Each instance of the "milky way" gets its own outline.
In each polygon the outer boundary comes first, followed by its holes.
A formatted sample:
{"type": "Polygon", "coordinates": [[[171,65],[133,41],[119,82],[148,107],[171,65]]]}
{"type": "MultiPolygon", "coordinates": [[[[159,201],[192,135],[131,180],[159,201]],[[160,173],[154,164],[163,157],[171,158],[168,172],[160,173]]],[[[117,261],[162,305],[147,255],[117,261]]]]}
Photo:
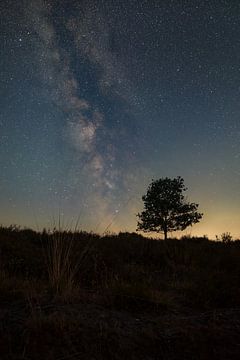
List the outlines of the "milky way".
{"type": "Polygon", "coordinates": [[[0,222],[5,225],[17,223],[23,226],[50,227],[59,214],[66,223],[74,223],[79,216],[79,224],[83,229],[101,232],[125,230],[132,231],[136,229],[136,214],[142,207],[141,197],[153,178],[182,176],[188,188],[189,199],[200,204],[205,219],[186,233],[215,235],[227,230],[239,237],[240,183],[240,64],[240,5],[231,1],[196,1],[192,2],[164,1],[54,1],[32,0],[19,2],[6,1],[1,6],[1,99],[0,128],[0,222]]]}

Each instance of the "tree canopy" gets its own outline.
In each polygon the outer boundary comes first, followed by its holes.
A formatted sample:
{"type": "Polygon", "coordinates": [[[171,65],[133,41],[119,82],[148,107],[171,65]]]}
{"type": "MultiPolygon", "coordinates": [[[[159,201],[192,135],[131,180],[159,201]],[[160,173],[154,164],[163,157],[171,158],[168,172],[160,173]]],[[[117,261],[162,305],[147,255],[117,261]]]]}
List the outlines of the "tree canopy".
{"type": "Polygon", "coordinates": [[[137,226],[137,230],[141,230],[145,232],[164,232],[164,238],[167,239],[168,232],[186,229],[189,226],[199,222],[203,215],[197,211],[199,204],[187,202],[183,193],[188,189],[184,186],[184,181],[182,177],[179,176],[172,179],[167,177],[152,181],[147,190],[147,194],[141,197],[144,203],[144,210],[136,215],[139,219],[137,226]]]}

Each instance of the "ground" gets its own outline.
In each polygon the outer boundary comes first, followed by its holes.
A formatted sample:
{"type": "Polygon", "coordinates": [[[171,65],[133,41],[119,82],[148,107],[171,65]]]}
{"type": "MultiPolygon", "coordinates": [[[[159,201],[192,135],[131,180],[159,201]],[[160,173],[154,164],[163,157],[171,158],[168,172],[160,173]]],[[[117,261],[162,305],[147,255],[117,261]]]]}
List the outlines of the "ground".
{"type": "Polygon", "coordinates": [[[205,238],[162,241],[150,240],[134,234],[109,235],[103,238],[93,234],[79,233],[74,235],[74,244],[69,247],[71,234],[62,234],[38,233],[12,228],[2,228],[0,232],[1,267],[0,288],[0,360],[111,359],[115,360],[126,359],[134,360],[177,359],[221,359],[225,360],[238,359],[240,352],[239,245],[238,241],[227,244],[212,242],[205,238]],[[76,272],[73,264],[78,264],[76,272]]]}

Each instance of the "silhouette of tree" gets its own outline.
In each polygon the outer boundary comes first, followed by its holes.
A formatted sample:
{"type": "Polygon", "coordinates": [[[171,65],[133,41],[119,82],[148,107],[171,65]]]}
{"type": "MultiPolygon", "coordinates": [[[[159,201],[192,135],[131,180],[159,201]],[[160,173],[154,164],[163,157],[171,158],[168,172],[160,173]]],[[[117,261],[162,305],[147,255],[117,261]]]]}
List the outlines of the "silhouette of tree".
{"type": "Polygon", "coordinates": [[[197,212],[198,204],[187,202],[183,194],[187,189],[184,185],[184,180],[179,175],[179,177],[171,179],[167,177],[152,181],[147,190],[147,194],[142,197],[144,204],[144,212],[136,214],[139,219],[137,226],[137,230],[141,230],[145,232],[163,232],[165,240],[169,231],[185,230],[189,226],[199,222],[203,215],[203,214],[197,212]]]}

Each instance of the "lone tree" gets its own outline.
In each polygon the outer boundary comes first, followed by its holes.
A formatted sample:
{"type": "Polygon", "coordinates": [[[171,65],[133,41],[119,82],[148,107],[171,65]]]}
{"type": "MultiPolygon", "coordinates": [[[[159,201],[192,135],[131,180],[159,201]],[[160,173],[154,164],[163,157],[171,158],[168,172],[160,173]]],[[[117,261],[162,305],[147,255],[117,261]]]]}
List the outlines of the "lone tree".
{"type": "Polygon", "coordinates": [[[142,197],[144,204],[144,211],[136,215],[139,219],[137,226],[137,230],[141,230],[145,232],[164,232],[164,238],[166,241],[168,232],[186,229],[189,226],[199,222],[203,215],[203,214],[197,212],[198,204],[187,202],[183,194],[187,189],[184,185],[184,180],[180,176],[173,179],[168,178],[168,177],[153,181],[149,186],[147,190],[147,194],[142,197]]]}

